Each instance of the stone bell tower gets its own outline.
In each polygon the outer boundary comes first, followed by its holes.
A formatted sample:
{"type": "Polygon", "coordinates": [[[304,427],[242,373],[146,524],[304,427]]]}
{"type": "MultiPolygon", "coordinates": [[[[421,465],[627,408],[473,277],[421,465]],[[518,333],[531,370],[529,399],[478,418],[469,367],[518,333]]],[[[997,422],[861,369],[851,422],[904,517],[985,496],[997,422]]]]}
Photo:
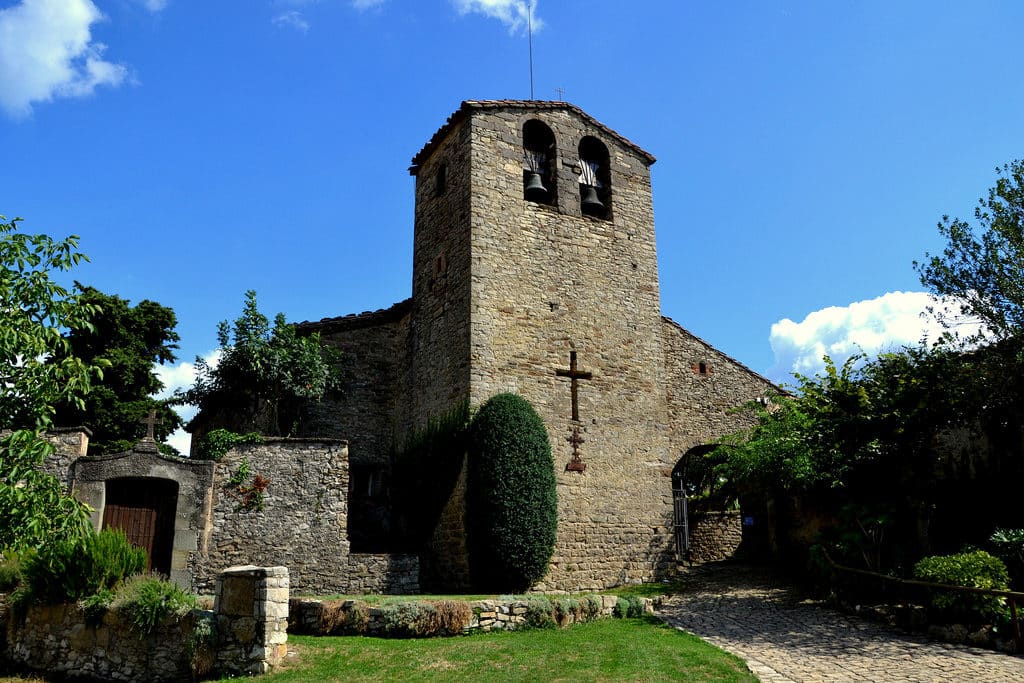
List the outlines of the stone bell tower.
{"type": "Polygon", "coordinates": [[[570,103],[536,101],[466,101],[415,157],[410,171],[416,178],[413,296],[410,323],[410,395],[406,422],[412,429],[467,400],[475,407],[497,392],[514,391],[532,402],[548,428],[558,477],[559,529],[555,555],[545,586],[565,589],[596,588],[653,577],[655,567],[665,561],[671,522],[670,490],[659,473],[670,466],[665,397],[665,366],[650,177],[654,157],[570,103]]]}

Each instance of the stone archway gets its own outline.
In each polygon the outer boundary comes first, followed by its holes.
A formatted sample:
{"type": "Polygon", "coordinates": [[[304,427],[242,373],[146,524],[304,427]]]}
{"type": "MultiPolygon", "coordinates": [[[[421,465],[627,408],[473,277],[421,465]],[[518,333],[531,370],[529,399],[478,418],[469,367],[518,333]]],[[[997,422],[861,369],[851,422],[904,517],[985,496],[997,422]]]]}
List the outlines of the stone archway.
{"type": "Polygon", "coordinates": [[[675,540],[676,561],[691,560],[692,521],[689,506],[689,498],[705,491],[710,485],[710,479],[713,475],[711,468],[705,463],[704,456],[718,448],[718,444],[704,444],[688,449],[677,462],[672,471],[673,511],[673,525],[675,540]]]}
{"type": "Polygon", "coordinates": [[[179,487],[177,482],[169,479],[146,477],[120,477],[107,480],[105,484],[105,505],[103,511],[102,528],[122,529],[131,543],[147,551],[147,571],[153,571],[166,576],[170,575],[179,487]]]}

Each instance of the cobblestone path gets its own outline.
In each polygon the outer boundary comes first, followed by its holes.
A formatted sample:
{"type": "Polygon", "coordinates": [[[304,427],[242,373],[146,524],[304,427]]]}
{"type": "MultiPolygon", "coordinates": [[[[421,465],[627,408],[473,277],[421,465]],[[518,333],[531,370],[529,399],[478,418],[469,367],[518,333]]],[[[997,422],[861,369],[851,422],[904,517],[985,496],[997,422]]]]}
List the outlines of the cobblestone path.
{"type": "Polygon", "coordinates": [[[1024,681],[1024,658],[977,648],[933,642],[921,636],[907,634],[823,607],[819,602],[806,599],[799,591],[774,579],[764,570],[726,565],[713,565],[690,571],[684,578],[685,592],[666,600],[658,614],[672,624],[744,659],[753,673],[766,683],[875,681],[880,683],[968,681],[972,683],[1024,681]]]}

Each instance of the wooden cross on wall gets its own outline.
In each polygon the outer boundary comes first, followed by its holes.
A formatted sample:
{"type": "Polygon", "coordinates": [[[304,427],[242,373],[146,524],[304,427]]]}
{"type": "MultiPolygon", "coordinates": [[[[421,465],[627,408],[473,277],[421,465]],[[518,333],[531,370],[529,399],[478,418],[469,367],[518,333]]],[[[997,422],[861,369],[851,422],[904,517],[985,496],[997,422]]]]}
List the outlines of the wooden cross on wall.
{"type": "Polygon", "coordinates": [[[578,392],[578,382],[581,380],[588,380],[592,379],[592,372],[579,370],[577,364],[577,351],[570,351],[570,366],[568,370],[562,369],[556,369],[557,376],[570,378],[572,420],[579,423],[578,392]]]}

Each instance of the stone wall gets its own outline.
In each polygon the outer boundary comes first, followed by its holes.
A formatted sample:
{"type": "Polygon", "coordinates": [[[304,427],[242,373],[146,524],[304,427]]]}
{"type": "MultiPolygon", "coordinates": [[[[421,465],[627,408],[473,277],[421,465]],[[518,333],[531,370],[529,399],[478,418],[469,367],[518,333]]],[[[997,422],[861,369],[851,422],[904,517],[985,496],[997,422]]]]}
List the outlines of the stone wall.
{"type": "Polygon", "coordinates": [[[141,632],[128,615],[117,609],[108,609],[98,618],[89,618],[78,604],[30,605],[20,617],[7,610],[6,597],[0,594],[0,663],[17,667],[73,679],[137,682],[196,680],[213,671],[233,676],[265,673],[281,661],[286,651],[289,601],[288,572],[284,567],[234,567],[218,577],[214,611],[194,610],[180,617],[169,616],[150,633],[141,632]]]}
{"type": "Polygon", "coordinates": [[[55,449],[55,453],[43,463],[41,470],[58,477],[65,486],[70,490],[71,482],[71,464],[78,458],[87,455],[89,440],[92,433],[85,427],[51,429],[45,436],[47,440],[55,449]]]}
{"type": "Polygon", "coordinates": [[[420,592],[420,564],[418,556],[403,554],[372,554],[356,553],[349,556],[347,569],[345,593],[350,595],[369,594],[388,594],[392,595],[415,594],[420,592]]]}
{"type": "Polygon", "coordinates": [[[686,330],[670,319],[664,317],[661,330],[665,352],[666,382],[666,399],[671,450],[676,460],[693,447],[712,443],[721,436],[751,426],[756,420],[754,413],[732,413],[733,409],[758,398],[778,393],[778,387],[686,330]]]}
{"type": "Polygon", "coordinates": [[[299,330],[320,332],[323,343],[341,352],[340,370],[343,382],[338,391],[313,407],[303,429],[303,435],[343,439],[349,442],[350,463],[387,465],[389,456],[395,448],[397,404],[406,394],[400,389],[405,386],[411,300],[406,300],[384,310],[300,324],[299,330]]]}
{"type": "Polygon", "coordinates": [[[690,539],[691,543],[690,562],[697,563],[719,561],[734,558],[742,540],[742,517],[739,511],[725,511],[721,512],[693,513],[690,518],[690,539]]]}
{"type": "Polygon", "coordinates": [[[246,565],[289,567],[292,589],[309,593],[331,593],[345,591],[349,544],[346,534],[349,477],[346,442],[337,440],[267,438],[262,445],[237,445],[215,464],[212,491],[213,499],[205,550],[195,556],[191,567],[195,590],[200,593],[211,593],[216,575],[228,567],[246,565]],[[263,496],[262,509],[245,508],[245,496],[228,483],[240,470],[245,462],[250,472],[242,484],[250,487],[257,475],[269,481],[263,496]]]}
{"type": "Polygon", "coordinates": [[[161,625],[151,635],[142,635],[134,628],[127,617],[115,611],[107,611],[98,623],[89,623],[81,608],[75,604],[29,607],[22,622],[11,616],[7,625],[7,659],[17,666],[59,675],[117,681],[159,681],[188,680],[191,675],[188,642],[198,615],[190,614],[184,619],[161,625]]]}
{"type": "Polygon", "coordinates": [[[267,438],[263,444],[236,446],[215,464],[211,512],[203,551],[195,555],[191,566],[195,591],[208,594],[214,588],[214,577],[226,568],[239,565],[284,566],[289,569],[291,590],[306,594],[414,593],[419,589],[417,556],[385,554],[351,554],[347,533],[349,473],[345,440],[267,438]],[[244,462],[250,472],[241,485],[250,487],[257,475],[268,481],[261,508],[245,505],[246,496],[228,482],[238,474],[244,462]]]}
{"type": "MultiPolygon", "coordinates": [[[[333,601],[293,598],[289,606],[289,631],[294,634],[321,636],[332,635],[366,635],[378,637],[447,636],[501,630],[514,630],[526,626],[529,610],[538,610],[538,603],[543,604],[555,623],[562,627],[589,620],[613,616],[619,597],[612,595],[592,595],[575,598],[576,609],[557,609],[558,599],[534,598],[490,599],[466,602],[464,609],[451,609],[451,605],[462,601],[417,601],[413,603],[394,602],[382,605],[368,605],[355,600],[333,601]],[[432,619],[434,627],[443,624],[437,631],[416,633],[416,614],[431,611],[446,611],[448,619],[432,619]],[[396,624],[399,615],[414,623],[396,624]],[[461,618],[457,624],[450,623],[451,617],[461,614],[461,618]],[[583,602],[593,600],[592,607],[584,607],[583,602]]],[[[641,597],[642,610],[648,615],[654,612],[654,600],[641,597]]]]}
{"type": "Polygon", "coordinates": [[[217,577],[214,611],[216,615],[218,636],[216,658],[218,670],[223,673],[241,675],[264,674],[282,661],[287,652],[286,646],[289,609],[289,573],[286,567],[268,567],[240,566],[227,569],[217,577]]]}

